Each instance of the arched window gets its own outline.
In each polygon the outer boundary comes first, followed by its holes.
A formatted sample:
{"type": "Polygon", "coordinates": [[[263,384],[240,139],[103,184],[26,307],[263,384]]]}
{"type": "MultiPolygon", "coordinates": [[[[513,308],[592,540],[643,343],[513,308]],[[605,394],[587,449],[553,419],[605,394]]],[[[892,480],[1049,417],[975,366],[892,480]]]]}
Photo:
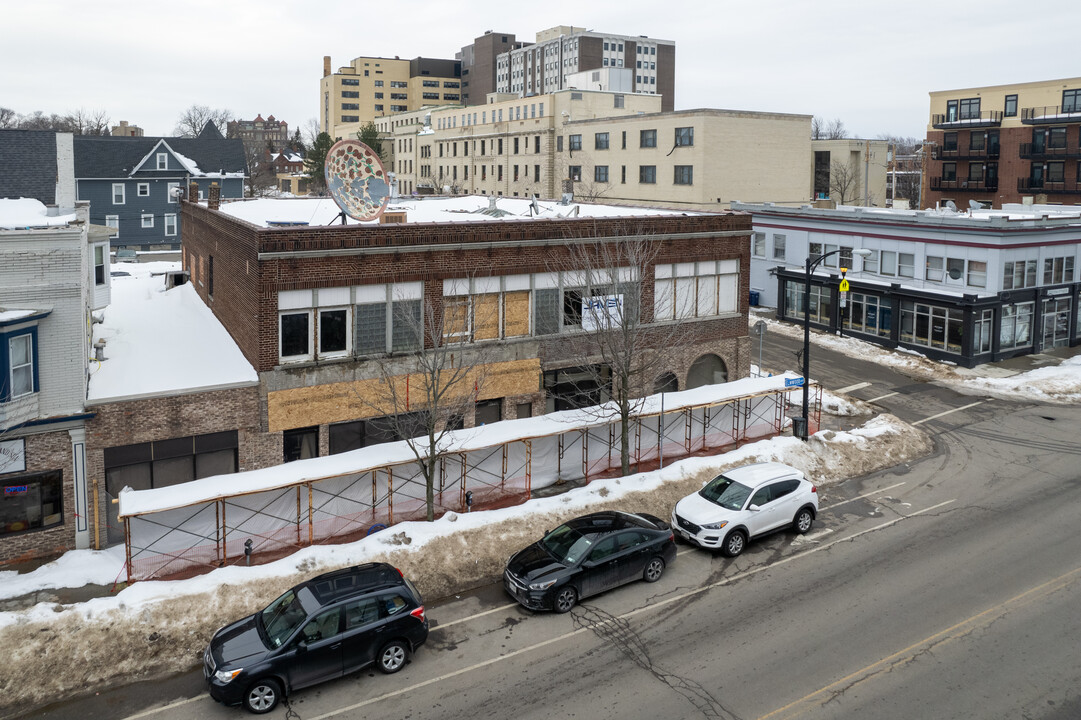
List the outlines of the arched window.
{"type": "Polygon", "coordinates": [[[678,379],[675,374],[668,372],[656,378],[654,382],[653,393],[674,392],[678,391],[678,379]]]}
{"type": "Polygon", "coordinates": [[[727,383],[727,369],[723,360],[715,354],[709,354],[698,357],[691,366],[688,372],[687,389],[713,384],[727,383]]]}

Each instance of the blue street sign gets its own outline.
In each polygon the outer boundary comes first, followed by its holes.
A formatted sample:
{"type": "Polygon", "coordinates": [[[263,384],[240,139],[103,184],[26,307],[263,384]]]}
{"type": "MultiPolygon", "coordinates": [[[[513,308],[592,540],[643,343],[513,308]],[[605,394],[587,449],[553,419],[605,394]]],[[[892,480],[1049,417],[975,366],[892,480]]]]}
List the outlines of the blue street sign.
{"type": "Polygon", "coordinates": [[[799,387],[803,386],[804,382],[804,378],[800,377],[796,378],[785,378],[785,387],[799,387]]]}

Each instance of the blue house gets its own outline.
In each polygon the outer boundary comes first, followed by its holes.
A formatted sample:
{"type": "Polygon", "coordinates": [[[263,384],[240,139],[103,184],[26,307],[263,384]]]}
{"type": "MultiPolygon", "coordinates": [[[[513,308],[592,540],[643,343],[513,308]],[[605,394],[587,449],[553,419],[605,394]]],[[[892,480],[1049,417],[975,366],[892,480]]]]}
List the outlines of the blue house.
{"type": "Polygon", "coordinates": [[[114,229],[110,239],[111,247],[144,250],[180,249],[180,239],[178,194],[194,182],[199,184],[201,198],[215,181],[221,188],[221,198],[243,198],[247,172],[246,161],[242,140],[225,139],[211,122],[196,138],[74,136],[75,173],[78,200],[90,202],[90,222],[114,229]]]}

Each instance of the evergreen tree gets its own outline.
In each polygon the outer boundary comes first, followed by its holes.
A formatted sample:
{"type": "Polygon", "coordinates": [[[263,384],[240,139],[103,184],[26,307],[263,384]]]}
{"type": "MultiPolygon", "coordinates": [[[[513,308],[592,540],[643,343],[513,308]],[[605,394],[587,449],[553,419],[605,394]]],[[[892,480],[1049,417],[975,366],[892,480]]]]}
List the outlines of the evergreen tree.
{"type": "Polygon", "coordinates": [[[384,159],[382,147],[382,140],[376,127],[373,121],[369,121],[357,132],[357,139],[372,149],[381,160],[384,159]]]}
{"type": "Polygon", "coordinates": [[[320,132],[304,161],[312,194],[325,194],[326,190],[324,171],[326,156],[334,142],[328,133],[320,132]]]}

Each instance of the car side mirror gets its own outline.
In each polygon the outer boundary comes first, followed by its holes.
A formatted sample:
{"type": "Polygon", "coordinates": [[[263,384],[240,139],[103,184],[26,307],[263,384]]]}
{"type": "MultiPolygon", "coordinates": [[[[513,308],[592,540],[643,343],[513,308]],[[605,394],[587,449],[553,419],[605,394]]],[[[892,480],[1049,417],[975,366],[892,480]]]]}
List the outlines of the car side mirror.
{"type": "Polygon", "coordinates": [[[587,560],[582,563],[583,568],[590,569],[596,567],[597,563],[591,560],[587,560]]]}
{"type": "Polygon", "coordinates": [[[751,504],[748,508],[749,511],[756,512],[760,511],[760,507],[756,504],[751,504]]]}
{"type": "Polygon", "coordinates": [[[297,645],[297,654],[305,653],[308,648],[307,642],[302,640],[297,645]]]}

